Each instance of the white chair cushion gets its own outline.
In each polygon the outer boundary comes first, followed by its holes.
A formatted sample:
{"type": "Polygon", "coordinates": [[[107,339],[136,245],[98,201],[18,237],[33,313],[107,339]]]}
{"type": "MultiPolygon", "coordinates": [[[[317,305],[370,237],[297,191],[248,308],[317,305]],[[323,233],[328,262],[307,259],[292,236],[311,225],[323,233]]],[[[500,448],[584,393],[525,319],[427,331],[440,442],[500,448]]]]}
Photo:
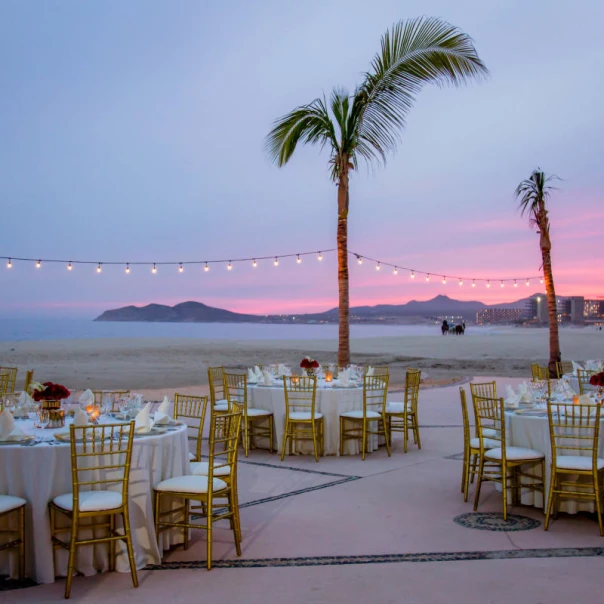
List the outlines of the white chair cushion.
{"type": "Polygon", "coordinates": [[[228,411],[228,401],[225,399],[221,399],[217,400],[214,406],[214,410],[217,411],[228,411]]]}
{"type": "Polygon", "coordinates": [[[0,514],[6,512],[17,509],[28,502],[24,499],[18,497],[7,495],[0,495],[0,514]]]}
{"type": "MultiPolygon", "coordinates": [[[[114,491],[100,490],[98,491],[92,491],[80,492],[79,497],[79,511],[84,512],[109,510],[121,507],[122,503],[122,494],[114,491]]],[[[58,496],[53,499],[53,503],[64,510],[73,511],[73,494],[70,493],[58,496]]]]}
{"type": "MultiPolygon", "coordinates": [[[[544,454],[532,449],[508,446],[506,449],[506,458],[511,461],[525,460],[536,460],[545,458],[544,454]]],[[[502,460],[502,451],[501,446],[497,448],[491,449],[484,454],[485,458],[496,460],[502,460]]]]}
{"type": "MultiPolygon", "coordinates": [[[[501,446],[501,441],[488,439],[489,438],[484,438],[484,446],[489,449],[498,448],[501,446]]],[[[471,438],[470,441],[470,445],[472,448],[479,449],[480,447],[480,438],[471,438]]]]}
{"type": "MultiPolygon", "coordinates": [[[[340,414],[340,417],[346,417],[359,419],[363,419],[363,410],[356,410],[352,411],[345,412],[340,414]]],[[[366,416],[369,419],[381,419],[382,415],[374,411],[368,410],[366,416]]]]}
{"type": "MultiPolygon", "coordinates": [[[[294,421],[299,420],[307,420],[307,421],[311,419],[311,412],[290,412],[289,419],[294,421]]],[[[319,419],[323,417],[323,414],[315,411],[314,419],[319,419]]]]}
{"type": "Polygon", "coordinates": [[[483,436],[483,437],[488,438],[495,437],[499,436],[499,432],[497,430],[489,428],[483,428],[482,432],[483,436]]]}
{"type": "MultiPolygon", "coordinates": [[[[560,469],[578,470],[587,471],[591,470],[593,466],[591,456],[558,456],[556,460],[556,467],[560,469]]],[[[597,462],[597,469],[600,470],[604,468],[604,459],[598,457],[597,462]]]]}
{"type": "MultiPolygon", "coordinates": [[[[209,462],[204,461],[202,462],[194,462],[190,463],[190,470],[193,475],[197,475],[208,476],[209,472],[209,462]]],[[[230,476],[230,466],[222,466],[214,470],[214,476],[230,476]]],[[[220,465],[215,459],[213,466],[220,465]]]]}
{"type": "MultiPolygon", "coordinates": [[[[161,482],[154,489],[158,491],[169,492],[178,492],[196,494],[206,494],[208,491],[209,481],[207,476],[195,475],[188,475],[170,478],[161,482]]],[[[213,492],[218,492],[227,488],[227,484],[218,478],[214,478],[212,488],[213,492]]]]}
{"type": "Polygon", "coordinates": [[[274,414],[272,413],[274,412],[263,409],[254,408],[248,407],[247,411],[247,415],[250,416],[269,416],[274,414]]]}
{"type": "Polygon", "coordinates": [[[196,455],[190,452],[189,451],[188,456],[189,461],[194,461],[196,459],[196,455]]]}
{"type": "Polygon", "coordinates": [[[402,402],[388,402],[386,408],[386,412],[389,413],[404,413],[405,411],[405,404],[402,402]]]}

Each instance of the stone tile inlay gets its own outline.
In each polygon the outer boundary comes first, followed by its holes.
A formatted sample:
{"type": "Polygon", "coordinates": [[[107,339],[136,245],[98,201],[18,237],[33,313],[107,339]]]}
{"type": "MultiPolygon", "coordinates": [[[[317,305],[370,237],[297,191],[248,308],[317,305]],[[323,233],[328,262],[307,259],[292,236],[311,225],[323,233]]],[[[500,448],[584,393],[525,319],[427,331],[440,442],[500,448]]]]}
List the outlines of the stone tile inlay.
{"type": "Polygon", "coordinates": [[[533,529],[539,527],[541,523],[537,520],[529,517],[518,515],[508,514],[507,520],[503,520],[503,514],[492,512],[483,513],[477,512],[470,512],[458,516],[453,519],[454,522],[463,527],[479,530],[502,532],[506,531],[524,531],[533,529]]]}

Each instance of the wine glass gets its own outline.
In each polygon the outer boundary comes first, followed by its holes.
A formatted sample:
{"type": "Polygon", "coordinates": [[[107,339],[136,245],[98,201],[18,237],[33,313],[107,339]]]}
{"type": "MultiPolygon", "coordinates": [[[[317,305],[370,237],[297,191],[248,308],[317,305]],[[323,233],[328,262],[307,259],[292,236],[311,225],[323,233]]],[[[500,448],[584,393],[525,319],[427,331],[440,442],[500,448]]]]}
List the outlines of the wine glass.
{"type": "Polygon", "coordinates": [[[44,429],[49,425],[50,421],[50,415],[49,411],[44,409],[40,408],[38,412],[38,427],[44,429]]]}
{"type": "Polygon", "coordinates": [[[101,406],[101,410],[104,415],[108,415],[113,409],[114,399],[114,395],[109,392],[103,392],[102,395],[101,406]]]}

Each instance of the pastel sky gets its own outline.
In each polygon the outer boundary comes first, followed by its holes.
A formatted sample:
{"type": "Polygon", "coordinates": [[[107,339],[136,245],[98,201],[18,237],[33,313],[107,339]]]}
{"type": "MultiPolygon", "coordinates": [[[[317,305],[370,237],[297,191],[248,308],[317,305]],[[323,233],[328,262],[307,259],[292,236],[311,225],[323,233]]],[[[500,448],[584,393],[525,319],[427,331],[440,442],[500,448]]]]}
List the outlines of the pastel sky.
{"type": "MultiPolygon", "coordinates": [[[[518,212],[512,191],[538,166],[563,178],[551,202],[554,273],[558,295],[603,296],[604,124],[602,111],[604,50],[601,40],[604,4],[601,0],[458,0],[364,0],[248,1],[64,0],[3,0],[0,4],[0,204],[0,255],[112,262],[209,260],[287,254],[335,247],[336,191],[328,176],[327,153],[302,147],[287,167],[276,169],[263,154],[263,141],[274,119],[338,85],[353,90],[379,47],[380,36],[395,21],[424,14],[442,17],[471,35],[492,76],[487,81],[462,88],[425,88],[411,112],[400,148],[383,169],[358,171],[351,181],[350,249],[380,260],[434,273],[430,283],[372,265],[351,263],[351,304],[401,303],[442,294],[492,303],[516,299],[543,289],[538,284],[499,288],[498,279],[540,274],[538,238],[518,212]],[[441,284],[441,274],[493,279],[492,288],[441,284]]],[[[11,270],[0,265],[0,311],[5,315],[94,317],[104,309],[130,304],[195,300],[238,311],[259,313],[320,311],[337,305],[336,256],[327,253],[323,261],[283,259],[277,269],[267,260],[254,270],[249,262],[228,272],[224,263],[205,274],[199,265],[179,274],[175,267],[134,267],[128,276],[122,266],[105,266],[100,275],[93,266],[67,266],[14,262],[11,270]]]]}

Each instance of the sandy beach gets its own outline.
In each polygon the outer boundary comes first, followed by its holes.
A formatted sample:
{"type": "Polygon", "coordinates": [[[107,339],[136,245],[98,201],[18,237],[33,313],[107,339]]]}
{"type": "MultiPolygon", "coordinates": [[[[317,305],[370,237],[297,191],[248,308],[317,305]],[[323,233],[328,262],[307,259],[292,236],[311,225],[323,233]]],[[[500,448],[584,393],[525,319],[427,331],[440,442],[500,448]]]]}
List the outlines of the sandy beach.
{"type": "MultiPolygon", "coordinates": [[[[36,380],[61,382],[74,389],[95,388],[99,389],[126,388],[141,390],[173,390],[177,388],[207,386],[207,366],[223,366],[241,371],[253,364],[287,363],[296,368],[302,356],[311,355],[322,363],[335,363],[337,344],[336,340],[241,340],[162,338],[100,338],[45,341],[0,342],[0,366],[19,366],[18,389],[22,383],[26,369],[34,368],[36,380]]],[[[439,385],[475,376],[529,377],[531,362],[545,362],[548,354],[548,329],[503,328],[494,333],[460,336],[433,337],[419,336],[361,338],[352,340],[352,363],[390,366],[392,386],[403,383],[405,369],[410,366],[422,368],[427,384],[439,385]]],[[[604,333],[587,328],[579,329],[566,328],[561,330],[561,346],[564,360],[582,360],[604,357],[604,333]]]]}

